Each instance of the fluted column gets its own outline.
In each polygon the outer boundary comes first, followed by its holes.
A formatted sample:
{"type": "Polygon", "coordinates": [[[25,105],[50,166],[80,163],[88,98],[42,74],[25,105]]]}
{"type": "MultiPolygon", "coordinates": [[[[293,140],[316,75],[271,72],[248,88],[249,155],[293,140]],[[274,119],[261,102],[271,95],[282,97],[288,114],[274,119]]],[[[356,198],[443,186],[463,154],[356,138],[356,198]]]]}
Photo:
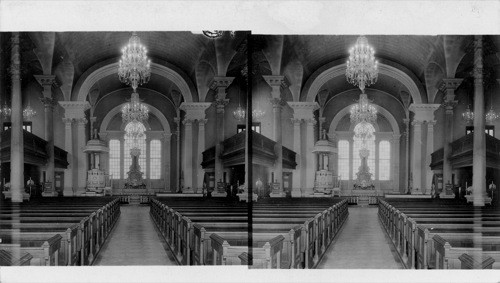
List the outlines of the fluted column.
{"type": "Polygon", "coordinates": [[[391,162],[393,166],[392,170],[393,188],[393,192],[396,193],[400,191],[400,179],[400,160],[399,155],[400,157],[400,141],[401,135],[397,134],[394,134],[392,140],[392,147],[391,162]]]}
{"type": "Polygon", "coordinates": [[[431,193],[432,183],[432,173],[431,166],[432,158],[432,154],[434,151],[434,125],[436,125],[436,121],[434,120],[430,120],[432,121],[427,121],[427,151],[425,164],[426,166],[425,168],[427,172],[426,179],[426,190],[425,194],[427,194],[427,195],[431,193]]]}
{"type": "Polygon", "coordinates": [[[451,164],[449,159],[451,154],[451,143],[453,139],[453,120],[454,108],[457,104],[459,102],[455,100],[455,91],[460,85],[463,79],[458,79],[448,78],[443,80],[442,88],[445,93],[443,106],[445,110],[444,128],[446,129],[443,134],[443,184],[451,183],[452,177],[452,169],[451,164]]]}
{"type": "Polygon", "coordinates": [[[412,121],[413,131],[413,151],[412,164],[413,182],[412,191],[421,191],[422,187],[422,131],[421,127],[423,121],[415,120],[412,121]]]}
{"type": "Polygon", "coordinates": [[[165,185],[164,187],[165,191],[169,191],[171,187],[171,176],[170,172],[171,168],[171,138],[172,134],[170,133],[166,133],[166,131],[163,135],[164,142],[163,143],[163,158],[164,178],[165,185]]]}
{"type": "Polygon", "coordinates": [[[476,35],[474,45],[474,115],[473,151],[473,202],[474,206],[485,206],[486,190],[486,151],[484,98],[483,77],[483,63],[482,40],[482,35],[476,35]]]}
{"type": "Polygon", "coordinates": [[[184,148],[183,168],[184,176],[184,190],[187,190],[189,188],[193,189],[193,168],[192,164],[193,144],[193,130],[192,128],[193,120],[188,119],[184,119],[183,123],[184,125],[184,142],[183,140],[184,148]]]}
{"type": "Polygon", "coordinates": [[[405,170],[405,174],[404,187],[400,192],[407,192],[409,187],[409,182],[410,174],[409,165],[410,159],[409,161],[410,154],[409,156],[410,146],[409,139],[410,133],[409,126],[410,120],[408,119],[402,119],[405,124],[405,167],[404,165],[405,170]]]}
{"type": "Polygon", "coordinates": [[[274,130],[273,137],[276,143],[275,146],[275,150],[276,158],[274,166],[274,178],[273,182],[276,182],[280,184],[280,194],[283,189],[283,167],[282,144],[282,132],[281,117],[281,113],[283,102],[280,98],[271,98],[270,101],[273,107],[273,124],[274,130]]]}
{"type": "Polygon", "coordinates": [[[172,189],[173,192],[178,191],[181,186],[181,149],[180,142],[181,144],[180,119],[180,115],[178,112],[178,117],[174,118],[174,120],[176,124],[176,133],[175,131],[176,139],[176,150],[177,154],[176,165],[176,181],[175,183],[177,187],[172,189]]]}
{"type": "Polygon", "coordinates": [[[294,127],[293,146],[294,150],[296,154],[296,164],[297,162],[296,170],[292,174],[292,185],[293,185],[291,193],[292,197],[302,197],[301,190],[302,186],[301,169],[301,154],[300,156],[301,150],[301,119],[293,118],[292,121],[294,127]]]}
{"type": "Polygon", "coordinates": [[[63,122],[65,123],[65,149],[67,152],[67,160],[69,164],[67,168],[64,173],[64,187],[63,196],[72,196],[76,193],[73,188],[73,166],[72,162],[73,158],[73,142],[72,140],[73,136],[72,132],[72,128],[73,118],[63,118],[63,122]]]}
{"type": "Polygon", "coordinates": [[[201,165],[203,161],[203,156],[202,154],[205,149],[205,126],[208,120],[209,119],[199,119],[198,122],[198,151],[197,166],[198,170],[197,175],[197,185],[198,189],[203,187],[204,175],[204,171],[201,165]]]}
{"type": "Polygon", "coordinates": [[[12,84],[11,93],[12,97],[11,110],[12,108],[11,119],[12,124],[11,129],[11,167],[10,178],[12,198],[12,202],[22,202],[23,198],[22,194],[24,190],[24,157],[23,134],[22,121],[23,123],[22,108],[22,100],[20,76],[20,67],[21,61],[19,49],[19,33],[13,31],[11,41],[11,76],[12,84]]]}
{"type": "Polygon", "coordinates": [[[146,162],[145,167],[146,174],[144,176],[145,181],[146,179],[147,187],[150,188],[151,188],[151,177],[150,179],[151,173],[151,169],[150,165],[151,165],[149,161],[151,157],[151,152],[150,147],[151,137],[146,132],[146,138],[145,143],[146,143],[145,147],[146,151],[145,153],[141,152],[141,156],[142,155],[144,154],[146,158],[145,157],[146,162]]]}
{"type": "Polygon", "coordinates": [[[313,154],[314,146],[314,127],[317,121],[313,118],[309,118],[311,119],[306,120],[306,156],[307,154],[306,163],[306,180],[305,184],[306,196],[313,193],[315,174],[316,168],[316,154],[313,154]]]}
{"type": "Polygon", "coordinates": [[[83,151],[86,145],[87,137],[86,139],[85,127],[87,123],[87,118],[81,118],[77,120],[77,137],[78,167],[78,187],[77,196],[81,193],[85,192],[86,186],[86,182],[88,167],[88,165],[86,153],[83,151]]]}
{"type": "Polygon", "coordinates": [[[222,147],[222,143],[225,137],[224,132],[225,129],[224,124],[224,108],[228,103],[230,99],[226,99],[226,93],[227,89],[231,84],[235,77],[215,77],[210,84],[210,88],[216,91],[216,98],[214,103],[216,108],[216,122],[215,145],[215,183],[222,181],[223,175],[223,168],[222,161],[220,158],[223,150],[222,147]]]}

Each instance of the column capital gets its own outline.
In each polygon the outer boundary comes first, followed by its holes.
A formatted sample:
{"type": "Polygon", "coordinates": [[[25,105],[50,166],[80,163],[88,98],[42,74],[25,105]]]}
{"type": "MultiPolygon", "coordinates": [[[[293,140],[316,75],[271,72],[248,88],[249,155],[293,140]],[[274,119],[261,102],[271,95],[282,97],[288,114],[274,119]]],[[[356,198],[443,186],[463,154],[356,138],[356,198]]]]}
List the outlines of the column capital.
{"type": "Polygon", "coordinates": [[[446,93],[447,90],[451,90],[453,91],[457,89],[461,84],[463,81],[463,79],[459,78],[443,78],[439,88],[442,92],[446,93]]]}
{"type": "Polygon", "coordinates": [[[62,118],[62,119],[66,126],[71,126],[71,125],[74,121],[74,119],[72,118],[62,118]]]}
{"type": "Polygon", "coordinates": [[[195,121],[194,119],[186,118],[181,122],[185,125],[188,126],[192,126],[193,122],[195,121]]]}
{"type": "Polygon", "coordinates": [[[269,99],[270,102],[273,107],[273,109],[276,108],[280,108],[286,104],[287,103],[283,100],[284,99],[273,97],[269,99]]]}
{"type": "Polygon", "coordinates": [[[402,135],[400,134],[393,134],[392,139],[392,140],[397,142],[398,140],[399,142],[402,135]]]}
{"type": "Polygon", "coordinates": [[[87,119],[83,117],[84,118],[79,118],[75,119],[75,120],[78,125],[78,126],[82,126],[86,125],[88,121],[87,119]]]}
{"type": "Polygon", "coordinates": [[[162,136],[165,140],[166,141],[170,141],[171,139],[172,133],[164,132],[163,131],[162,136]]]}
{"type": "Polygon", "coordinates": [[[316,102],[287,102],[289,106],[293,109],[294,113],[293,116],[294,118],[307,120],[308,119],[314,118],[314,111],[318,109],[319,109],[319,104],[316,102]]]}
{"type": "Polygon", "coordinates": [[[56,87],[58,86],[55,75],[34,75],[34,76],[36,80],[41,86],[45,88],[48,87],[52,87],[52,86],[56,87]]]}
{"type": "Polygon", "coordinates": [[[298,118],[292,118],[290,119],[293,124],[296,125],[300,125],[300,124],[302,121],[302,119],[298,118]]]}
{"type": "Polygon", "coordinates": [[[427,121],[426,121],[428,126],[434,127],[432,126],[436,125],[437,121],[435,120],[429,120],[427,121]]]}
{"type": "Polygon", "coordinates": [[[210,89],[215,90],[222,88],[225,89],[231,85],[234,79],[234,77],[228,77],[216,76],[210,81],[209,85],[208,85],[210,89]]]}
{"type": "Polygon", "coordinates": [[[85,118],[85,111],[89,109],[90,109],[90,105],[88,101],[58,101],[59,105],[65,109],[65,117],[68,118],[75,118],[73,119],[85,118]]]}
{"type": "Polygon", "coordinates": [[[289,85],[288,81],[285,76],[262,76],[264,79],[272,89],[271,93],[271,97],[274,98],[280,98],[281,96],[281,89],[285,89],[289,85]]]}
{"type": "Polygon", "coordinates": [[[205,119],[206,114],[205,113],[206,109],[210,107],[212,103],[206,102],[184,102],[180,105],[180,109],[186,112],[186,119],[198,120],[199,119],[205,119]]]}
{"type": "Polygon", "coordinates": [[[434,112],[442,105],[440,104],[416,104],[414,103],[410,105],[409,110],[415,113],[415,120],[425,121],[434,120],[434,112]]]}
{"type": "Polygon", "coordinates": [[[417,127],[417,126],[419,127],[425,122],[421,120],[414,120],[410,123],[414,126],[417,127]]]}
{"type": "Polygon", "coordinates": [[[56,104],[57,106],[57,103],[56,99],[49,97],[43,96],[45,97],[41,97],[40,100],[46,109],[53,109],[56,104]]]}
{"type": "Polygon", "coordinates": [[[309,118],[311,119],[305,119],[305,121],[308,125],[308,126],[312,125],[312,126],[316,125],[317,121],[313,118],[309,118]]]}
{"type": "Polygon", "coordinates": [[[225,106],[229,103],[229,99],[216,99],[214,102],[214,104],[216,108],[216,112],[219,113],[223,113],[224,111],[225,106]]]}
{"type": "Polygon", "coordinates": [[[208,119],[197,119],[198,123],[199,126],[203,126],[203,128],[208,121],[208,119]]]}

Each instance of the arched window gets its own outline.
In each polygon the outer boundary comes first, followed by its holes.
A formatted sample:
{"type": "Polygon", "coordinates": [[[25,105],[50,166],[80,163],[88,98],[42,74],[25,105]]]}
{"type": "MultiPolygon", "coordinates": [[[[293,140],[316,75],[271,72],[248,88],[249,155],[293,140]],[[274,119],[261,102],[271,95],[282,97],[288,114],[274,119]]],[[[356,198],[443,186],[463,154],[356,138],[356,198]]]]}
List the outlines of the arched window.
{"type": "MultiPolygon", "coordinates": [[[[369,168],[369,172],[373,174],[373,179],[376,179],[375,172],[375,138],[373,134],[369,134],[365,141],[367,149],[369,150],[369,156],[368,154],[367,164],[369,168]]],[[[359,152],[361,148],[363,143],[362,139],[356,136],[353,139],[354,143],[353,144],[353,167],[352,178],[356,180],[356,173],[358,173],[358,170],[361,165],[361,158],[359,152]]],[[[366,123],[362,125],[360,123],[355,126],[354,130],[355,134],[359,128],[364,127],[363,131],[364,130],[371,133],[376,132],[372,124],[366,123]]]]}
{"type": "Polygon", "coordinates": [[[350,146],[349,141],[345,140],[339,140],[338,143],[338,174],[341,178],[343,180],[348,180],[349,178],[349,171],[350,165],[349,154],[350,146]]]}
{"type": "Polygon", "coordinates": [[[121,165],[120,161],[121,157],[121,145],[119,140],[113,139],[114,140],[110,140],[109,145],[110,150],[109,155],[109,171],[112,179],[120,179],[121,177],[121,165]]]}
{"type": "Polygon", "coordinates": [[[381,141],[379,144],[379,180],[389,180],[390,178],[390,169],[391,151],[390,153],[391,147],[389,141],[381,141]]]}
{"type": "MultiPolygon", "coordinates": [[[[130,154],[130,150],[133,146],[133,139],[129,135],[125,134],[124,141],[125,142],[124,147],[124,175],[126,179],[128,170],[129,171],[132,164],[132,158],[130,154]]],[[[141,170],[144,174],[143,177],[147,176],[146,167],[146,136],[144,135],[137,139],[137,146],[140,150],[139,163],[141,170]]],[[[136,122],[139,127],[140,127],[143,132],[146,130],[144,125],[140,122],[136,122]]],[[[128,128],[128,127],[132,126],[133,122],[129,122],[125,128],[126,133],[128,128]]]]}
{"type": "Polygon", "coordinates": [[[160,179],[161,177],[161,144],[160,140],[151,140],[150,145],[150,179],[160,179]]]}

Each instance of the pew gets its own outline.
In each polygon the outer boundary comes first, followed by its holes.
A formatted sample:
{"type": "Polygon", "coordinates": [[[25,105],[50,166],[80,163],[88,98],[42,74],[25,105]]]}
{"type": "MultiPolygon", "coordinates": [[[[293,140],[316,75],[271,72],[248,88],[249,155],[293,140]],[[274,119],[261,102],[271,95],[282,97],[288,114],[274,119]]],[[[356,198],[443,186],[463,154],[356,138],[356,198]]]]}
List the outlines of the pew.
{"type": "Polygon", "coordinates": [[[11,252],[12,251],[0,249],[0,266],[27,266],[31,265],[31,261],[33,257],[32,255],[26,252],[21,252],[18,257],[11,252]]]}
{"type": "Polygon", "coordinates": [[[59,257],[62,237],[58,234],[48,238],[25,238],[21,237],[20,239],[6,238],[4,237],[0,246],[0,250],[6,250],[12,252],[19,249],[22,253],[29,253],[32,257],[30,264],[32,266],[59,266],[59,257]]]}

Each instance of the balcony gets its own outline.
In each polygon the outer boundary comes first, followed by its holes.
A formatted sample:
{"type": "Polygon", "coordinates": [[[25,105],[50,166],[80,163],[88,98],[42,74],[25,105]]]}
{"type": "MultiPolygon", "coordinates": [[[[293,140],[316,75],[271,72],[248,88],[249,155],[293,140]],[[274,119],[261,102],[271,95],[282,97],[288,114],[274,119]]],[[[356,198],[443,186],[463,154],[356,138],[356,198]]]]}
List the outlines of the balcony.
{"type": "MultiPolygon", "coordinates": [[[[47,141],[27,131],[23,131],[24,157],[24,163],[40,166],[46,165],[48,159],[47,146],[47,141]]],[[[1,157],[0,161],[3,163],[7,163],[11,161],[10,150],[11,152],[11,130],[9,129],[2,132],[0,148],[1,157]]],[[[68,164],[67,159],[67,152],[59,147],[54,146],[54,159],[56,168],[67,168],[68,164]]]]}

